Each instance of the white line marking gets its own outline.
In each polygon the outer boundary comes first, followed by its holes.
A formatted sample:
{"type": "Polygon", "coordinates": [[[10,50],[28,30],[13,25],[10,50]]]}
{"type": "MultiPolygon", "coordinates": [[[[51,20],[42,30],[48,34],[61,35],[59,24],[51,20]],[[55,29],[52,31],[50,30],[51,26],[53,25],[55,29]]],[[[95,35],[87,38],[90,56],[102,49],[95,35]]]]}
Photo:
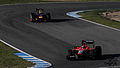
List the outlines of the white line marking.
{"type": "MultiPolygon", "coordinates": [[[[29,61],[40,61],[38,60],[26,60],[29,61]]],[[[42,62],[42,61],[41,60],[41,62],[42,62]]]]}
{"type": "Polygon", "coordinates": [[[22,57],[35,57],[31,55],[27,55],[29,56],[19,56],[22,57]]]}
{"type": "Polygon", "coordinates": [[[95,24],[101,26],[108,28],[113,30],[120,31],[120,30],[112,27],[101,24],[88,20],[81,18],[79,18],[83,16],[78,15],[80,16],[78,16],[76,13],[88,11],[93,11],[91,10],[82,10],[80,11],[75,11],[66,13],[66,15],[79,19],[87,22],[95,24]]]}
{"type": "MultiPolygon", "coordinates": [[[[52,64],[43,60],[33,56],[17,48],[11,45],[4,41],[0,39],[1,43],[2,42],[8,46],[22,53],[24,53],[30,56],[21,56],[21,59],[23,57],[33,57],[39,60],[40,61],[44,61],[42,62],[48,63],[49,66],[52,66],[52,64]]],[[[33,67],[26,67],[29,68],[35,68],[33,67]]],[[[37,64],[36,62],[36,64],[35,67],[37,64]]],[[[23,59],[24,59],[25,58],[23,58],[23,59]]]]}
{"type": "Polygon", "coordinates": [[[22,58],[25,59],[38,59],[36,58],[32,57],[34,58],[22,58]]]}

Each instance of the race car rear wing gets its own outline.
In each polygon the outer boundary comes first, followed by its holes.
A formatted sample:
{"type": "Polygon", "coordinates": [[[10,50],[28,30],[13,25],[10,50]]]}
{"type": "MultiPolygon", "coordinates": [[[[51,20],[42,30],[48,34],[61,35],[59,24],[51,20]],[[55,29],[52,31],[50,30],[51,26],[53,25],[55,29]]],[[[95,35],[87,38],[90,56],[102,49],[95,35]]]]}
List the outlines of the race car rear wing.
{"type": "Polygon", "coordinates": [[[94,44],[94,40],[82,40],[83,41],[80,43],[85,44],[83,43],[90,44],[94,44]]]}

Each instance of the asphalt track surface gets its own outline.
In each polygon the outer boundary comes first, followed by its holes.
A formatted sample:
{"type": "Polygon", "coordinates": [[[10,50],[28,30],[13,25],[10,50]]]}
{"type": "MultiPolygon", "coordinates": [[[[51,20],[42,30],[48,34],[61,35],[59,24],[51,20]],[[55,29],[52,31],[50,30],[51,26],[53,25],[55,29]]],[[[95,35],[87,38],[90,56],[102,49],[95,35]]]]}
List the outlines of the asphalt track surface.
{"type": "MultiPolygon", "coordinates": [[[[70,17],[66,15],[67,12],[80,10],[95,9],[114,8],[119,8],[120,6],[120,2],[108,2],[110,3],[104,2],[83,2],[81,3],[50,3],[32,4],[20,5],[0,6],[0,38],[11,44],[16,47],[26,52],[39,58],[49,62],[52,63],[53,66],[50,68],[97,68],[103,66],[108,66],[108,64],[105,64],[106,62],[110,64],[109,59],[115,60],[114,59],[115,57],[119,58],[120,54],[120,32],[107,28],[93,24],[80,20],[70,17]],[[69,49],[73,47],[73,44],[77,43],[81,40],[83,40],[84,39],[90,40],[94,40],[96,41],[96,45],[98,45],[102,46],[103,50],[103,58],[100,60],[86,60],[72,61],[68,61],[66,58],[68,48],[69,49]],[[43,8],[45,9],[52,14],[52,19],[54,19],[50,22],[44,23],[37,23],[39,24],[29,22],[29,14],[34,11],[35,8],[43,8]]],[[[117,60],[113,62],[118,62],[117,60]]]]}

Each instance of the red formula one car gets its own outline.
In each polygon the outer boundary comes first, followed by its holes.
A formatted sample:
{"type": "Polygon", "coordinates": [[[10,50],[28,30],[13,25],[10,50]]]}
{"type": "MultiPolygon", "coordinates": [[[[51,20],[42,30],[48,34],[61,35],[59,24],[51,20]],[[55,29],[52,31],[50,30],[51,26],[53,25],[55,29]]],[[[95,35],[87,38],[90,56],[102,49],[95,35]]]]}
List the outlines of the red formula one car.
{"type": "Polygon", "coordinates": [[[73,46],[75,47],[69,50],[68,51],[67,59],[69,60],[74,59],[95,59],[100,58],[102,54],[102,50],[101,46],[96,46],[94,45],[94,41],[90,41],[82,40],[81,45],[79,46],[73,46]]]}

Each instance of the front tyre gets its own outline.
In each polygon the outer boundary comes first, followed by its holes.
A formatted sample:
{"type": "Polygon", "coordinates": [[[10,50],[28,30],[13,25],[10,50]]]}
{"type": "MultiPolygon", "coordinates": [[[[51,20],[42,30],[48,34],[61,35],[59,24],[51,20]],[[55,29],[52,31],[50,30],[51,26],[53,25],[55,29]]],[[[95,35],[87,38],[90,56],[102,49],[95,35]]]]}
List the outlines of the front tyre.
{"type": "Polygon", "coordinates": [[[35,15],[36,14],[32,13],[30,15],[30,20],[31,22],[35,22],[35,15]]]}

